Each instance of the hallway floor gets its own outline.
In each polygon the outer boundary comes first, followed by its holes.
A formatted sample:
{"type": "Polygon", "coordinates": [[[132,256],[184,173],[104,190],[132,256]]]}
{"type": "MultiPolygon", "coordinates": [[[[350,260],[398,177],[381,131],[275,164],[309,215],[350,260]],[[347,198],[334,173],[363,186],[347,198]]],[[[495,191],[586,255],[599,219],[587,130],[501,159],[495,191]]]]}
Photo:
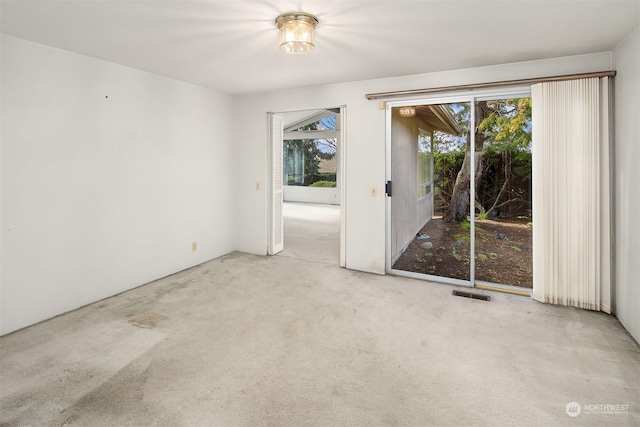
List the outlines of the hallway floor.
{"type": "Polygon", "coordinates": [[[640,348],[612,315],[541,304],[522,297],[493,293],[489,302],[451,296],[453,287],[403,278],[354,272],[333,265],[282,256],[266,257],[234,253],[0,338],[0,425],[156,426],[317,426],[340,425],[369,426],[480,425],[640,425],[640,348]],[[573,420],[566,412],[570,402],[577,402],[583,411],[573,420]],[[618,405],[611,414],[595,405],[618,405]]]}
{"type": "Polygon", "coordinates": [[[277,255],[335,265],[339,265],[340,257],[340,206],[336,205],[303,203],[285,202],[283,207],[284,227],[284,250],[277,255]]]}

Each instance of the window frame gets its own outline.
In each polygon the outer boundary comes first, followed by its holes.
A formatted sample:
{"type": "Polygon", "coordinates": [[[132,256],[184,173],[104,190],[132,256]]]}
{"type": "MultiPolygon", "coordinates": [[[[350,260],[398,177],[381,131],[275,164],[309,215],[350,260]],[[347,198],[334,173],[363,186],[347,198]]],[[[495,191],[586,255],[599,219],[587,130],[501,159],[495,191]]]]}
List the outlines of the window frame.
{"type": "Polygon", "coordinates": [[[428,131],[418,126],[417,154],[417,199],[419,203],[432,195],[434,178],[433,169],[433,149],[432,145],[433,137],[433,131],[428,131]],[[421,183],[421,167],[423,164],[421,157],[421,153],[428,153],[429,157],[429,164],[427,181],[421,183]],[[423,135],[429,138],[428,146],[429,150],[424,152],[422,149],[421,138],[423,135]]]}

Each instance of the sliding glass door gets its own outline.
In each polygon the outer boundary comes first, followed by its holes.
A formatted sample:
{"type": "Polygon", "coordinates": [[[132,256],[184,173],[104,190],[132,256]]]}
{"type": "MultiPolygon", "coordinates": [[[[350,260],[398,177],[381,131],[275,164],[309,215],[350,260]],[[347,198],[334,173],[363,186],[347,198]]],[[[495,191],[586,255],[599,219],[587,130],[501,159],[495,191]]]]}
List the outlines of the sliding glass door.
{"type": "Polygon", "coordinates": [[[531,146],[531,100],[524,96],[471,98],[446,102],[426,101],[390,106],[388,117],[388,164],[391,194],[388,198],[388,270],[392,273],[469,286],[482,286],[532,288],[531,146]]]}
{"type": "Polygon", "coordinates": [[[533,282],[532,231],[533,224],[532,209],[532,191],[531,98],[518,98],[494,99],[476,102],[481,119],[480,124],[484,137],[481,151],[478,151],[480,169],[476,175],[475,216],[474,232],[476,265],[475,272],[476,283],[490,286],[496,284],[531,289],[533,282]]]}

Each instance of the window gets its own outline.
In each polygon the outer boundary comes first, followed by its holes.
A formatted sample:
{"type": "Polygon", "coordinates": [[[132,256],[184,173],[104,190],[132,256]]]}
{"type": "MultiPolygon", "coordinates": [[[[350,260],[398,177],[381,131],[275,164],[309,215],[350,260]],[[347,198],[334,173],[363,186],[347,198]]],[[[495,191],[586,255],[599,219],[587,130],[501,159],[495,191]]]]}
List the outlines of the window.
{"type": "Polygon", "coordinates": [[[283,150],[283,184],[289,186],[336,187],[337,167],[337,138],[324,137],[328,134],[336,133],[336,117],[335,113],[316,121],[307,123],[303,126],[285,133],[291,134],[298,133],[302,136],[321,136],[316,138],[294,139],[285,139],[283,150]]]}
{"type": "Polygon", "coordinates": [[[285,140],[283,153],[284,161],[284,175],[283,185],[304,185],[304,163],[305,158],[303,148],[304,150],[304,141],[300,140],[285,140]]]}
{"type": "Polygon", "coordinates": [[[421,199],[431,194],[433,177],[432,158],[432,152],[431,148],[432,138],[432,134],[419,128],[418,131],[418,162],[417,166],[418,176],[418,199],[421,199]]]}

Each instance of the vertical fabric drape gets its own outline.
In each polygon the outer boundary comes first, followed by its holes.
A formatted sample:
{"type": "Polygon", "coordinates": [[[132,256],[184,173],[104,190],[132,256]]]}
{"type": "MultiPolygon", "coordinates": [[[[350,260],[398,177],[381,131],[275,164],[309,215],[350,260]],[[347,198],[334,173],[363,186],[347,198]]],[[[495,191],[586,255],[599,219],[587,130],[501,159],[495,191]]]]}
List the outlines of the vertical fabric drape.
{"type": "Polygon", "coordinates": [[[609,78],[586,79],[543,83],[532,85],[533,123],[533,231],[534,282],[532,297],[538,301],[601,311],[610,313],[611,297],[611,272],[609,150],[609,78]]]}

